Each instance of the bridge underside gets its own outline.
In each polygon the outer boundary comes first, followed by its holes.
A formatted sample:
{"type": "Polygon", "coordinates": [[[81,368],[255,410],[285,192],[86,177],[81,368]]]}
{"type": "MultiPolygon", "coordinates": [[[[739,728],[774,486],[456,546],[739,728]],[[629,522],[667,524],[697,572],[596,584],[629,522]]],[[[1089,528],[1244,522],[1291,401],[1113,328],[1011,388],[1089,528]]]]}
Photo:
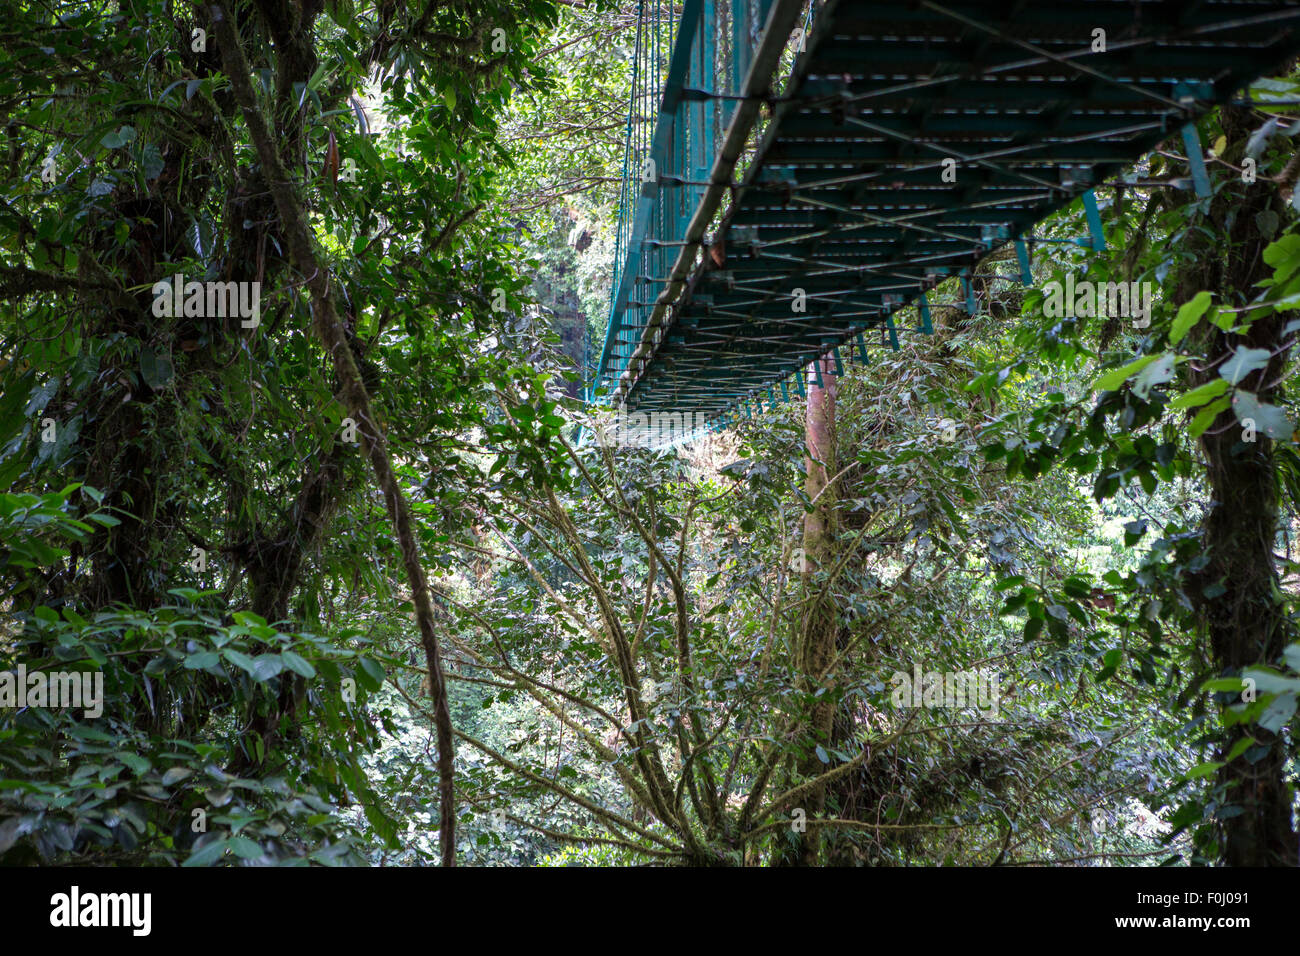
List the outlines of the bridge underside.
{"type": "Polygon", "coordinates": [[[659,326],[642,329],[636,351],[622,367],[601,369],[614,400],[639,411],[678,410],[721,415],[746,398],[799,372],[815,357],[893,321],[891,316],[949,275],[962,275],[999,246],[1027,235],[1031,226],[1130,164],[1261,74],[1281,68],[1300,50],[1300,11],[1294,3],[1095,0],[1088,2],[830,2],[820,7],[787,91],[778,103],[708,253],[701,255],[659,326]],[[1092,52],[1102,36],[1106,51],[1092,52]]]}

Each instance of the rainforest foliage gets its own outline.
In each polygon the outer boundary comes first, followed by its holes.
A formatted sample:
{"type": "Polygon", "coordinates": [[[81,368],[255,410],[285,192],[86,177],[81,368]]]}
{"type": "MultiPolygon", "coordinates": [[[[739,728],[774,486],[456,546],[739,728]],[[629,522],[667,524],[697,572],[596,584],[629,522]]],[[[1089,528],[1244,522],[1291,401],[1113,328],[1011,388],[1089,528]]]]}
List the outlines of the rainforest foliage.
{"type": "MultiPolygon", "coordinates": [[[[0,30],[0,670],[102,676],[102,708],[17,706],[0,683],[0,862],[11,864],[975,865],[1296,864],[1300,468],[1291,348],[1300,329],[1300,73],[1268,78],[1200,122],[1212,195],[1197,197],[1178,136],[1098,191],[1107,249],[1038,245],[1029,286],[1006,249],[976,270],[976,315],[945,285],[932,297],[934,333],[876,342],[806,398],[756,406],[743,424],[674,450],[611,447],[599,439],[603,413],[575,398],[605,329],[638,17],[630,0],[222,0],[16,0],[0,30]],[[1148,283],[1156,292],[1144,321],[1051,308],[1052,283],[1148,283]],[[230,284],[259,294],[257,310],[187,308],[230,284]],[[992,696],[945,702],[954,675],[967,675],[992,696]]],[[[1079,202],[1040,227],[1060,240],[1089,233],[1079,202]]]]}

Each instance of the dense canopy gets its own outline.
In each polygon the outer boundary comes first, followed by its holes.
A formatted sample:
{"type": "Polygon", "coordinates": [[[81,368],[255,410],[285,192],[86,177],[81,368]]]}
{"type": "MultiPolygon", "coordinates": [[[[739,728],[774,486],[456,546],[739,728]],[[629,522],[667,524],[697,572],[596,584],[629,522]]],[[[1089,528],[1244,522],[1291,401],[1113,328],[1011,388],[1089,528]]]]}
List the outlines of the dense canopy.
{"type": "MultiPolygon", "coordinates": [[[[635,431],[616,387],[594,388],[612,313],[620,321],[618,275],[640,199],[677,18],[688,5],[631,0],[13,0],[0,38],[0,863],[8,865],[1013,866],[1297,865],[1297,697],[1300,693],[1300,486],[1292,350],[1300,325],[1300,74],[1292,61],[1239,88],[1215,90],[1215,105],[1032,226],[1031,258],[999,245],[968,272],[930,275],[927,295],[810,363],[682,436],[635,431]]],[[[781,105],[779,85],[761,102],[693,260],[718,295],[764,270],[710,239],[781,105]]],[[[798,67],[802,40],[787,30],[771,57],[777,80],[798,67]]],[[[1096,40],[1083,15],[1066,41],[1086,52],[1096,40]]],[[[990,180],[962,200],[979,207],[990,180]]]]}

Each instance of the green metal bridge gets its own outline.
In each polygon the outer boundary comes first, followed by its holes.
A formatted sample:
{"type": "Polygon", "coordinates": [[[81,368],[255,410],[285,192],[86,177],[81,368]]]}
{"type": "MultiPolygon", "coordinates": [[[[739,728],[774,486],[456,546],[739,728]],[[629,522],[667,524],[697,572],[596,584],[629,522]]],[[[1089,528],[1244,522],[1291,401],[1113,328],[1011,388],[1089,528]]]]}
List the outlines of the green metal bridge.
{"type": "Polygon", "coordinates": [[[750,400],[802,395],[807,365],[846,346],[865,360],[868,338],[898,347],[897,312],[915,304],[920,332],[930,332],[928,292],[947,277],[960,277],[965,307],[976,310],[969,277],[979,260],[1013,242],[1023,282],[1029,282],[1035,223],[1082,197],[1094,247],[1104,242],[1092,188],[1174,135],[1182,135],[1192,186],[1202,197],[1210,192],[1195,120],[1263,74],[1284,69],[1300,49],[1300,3],[1256,0],[822,0],[642,0],[637,39],[609,325],[587,392],[587,400],[638,412],[683,412],[720,425],[750,400]]]}

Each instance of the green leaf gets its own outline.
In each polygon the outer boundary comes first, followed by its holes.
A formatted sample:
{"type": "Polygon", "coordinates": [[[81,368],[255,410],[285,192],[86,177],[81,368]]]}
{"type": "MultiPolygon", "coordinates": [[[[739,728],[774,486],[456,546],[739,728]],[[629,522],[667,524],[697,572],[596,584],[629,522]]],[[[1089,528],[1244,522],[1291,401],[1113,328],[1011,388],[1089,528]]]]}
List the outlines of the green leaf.
{"type": "Polygon", "coordinates": [[[1300,692],[1300,679],[1284,676],[1269,668],[1253,667],[1246,669],[1243,673],[1243,677],[1254,681],[1258,692],[1262,694],[1294,694],[1300,692]]]}
{"type": "Polygon", "coordinates": [[[142,378],[151,389],[158,390],[165,386],[173,377],[173,369],[171,363],[166,357],[157,355],[151,350],[146,348],[141,353],[140,361],[142,378]]]}
{"type": "Polygon", "coordinates": [[[307,89],[311,90],[315,90],[319,88],[321,82],[325,75],[327,63],[322,61],[308,81],[307,85],[307,89]]]}
{"type": "Polygon", "coordinates": [[[132,126],[124,125],[117,130],[106,134],[101,140],[101,145],[108,149],[116,149],[126,145],[134,140],[136,136],[136,132],[132,126]]]}
{"type": "Polygon", "coordinates": [[[1094,391],[1113,391],[1118,389],[1126,380],[1162,357],[1160,353],[1143,356],[1125,365],[1107,372],[1097,379],[1093,387],[1094,391]]]}
{"type": "Polygon", "coordinates": [[[366,676],[362,678],[362,682],[370,691],[377,691],[382,685],[386,677],[384,669],[376,662],[368,658],[361,658],[359,662],[361,669],[366,676]]]}
{"type": "Polygon", "coordinates": [[[217,861],[224,853],[229,841],[227,837],[208,843],[192,854],[181,866],[188,867],[207,866],[217,861]]]}
{"type": "Polygon", "coordinates": [[[253,659],[253,669],[251,673],[255,680],[263,682],[276,676],[284,669],[280,654],[265,653],[260,655],[253,659]]]}
{"type": "Polygon", "coordinates": [[[1173,376],[1176,359],[1172,353],[1167,353],[1158,357],[1156,361],[1149,364],[1138,374],[1132,387],[1134,394],[1146,401],[1153,386],[1168,382],[1173,376]]]}
{"type": "Polygon", "coordinates": [[[163,785],[169,786],[192,775],[193,771],[192,768],[181,766],[175,766],[168,769],[164,774],[162,778],[163,785]]]}
{"type": "Polygon", "coordinates": [[[1282,237],[1265,248],[1263,255],[1264,262],[1275,269],[1275,282],[1283,282],[1293,274],[1300,266],[1300,235],[1290,233],[1282,237]]]}
{"type": "Polygon", "coordinates": [[[1297,697],[1295,693],[1280,695],[1269,704],[1257,720],[1258,725],[1275,734],[1280,733],[1295,713],[1297,708],[1297,697]]]}
{"type": "Polygon", "coordinates": [[[119,759],[125,764],[138,776],[147,772],[153,766],[148,759],[139,755],[128,752],[122,752],[118,754],[119,759]]]}
{"type": "Polygon", "coordinates": [[[317,674],[313,665],[305,659],[294,652],[285,650],[280,656],[285,667],[304,678],[313,678],[317,674]]]}
{"type": "Polygon", "coordinates": [[[255,677],[256,675],[255,671],[256,667],[254,660],[247,655],[233,649],[227,648],[222,651],[222,655],[229,661],[255,677]]]}
{"type": "Polygon", "coordinates": [[[1187,780],[1197,779],[1208,776],[1216,772],[1219,768],[1223,766],[1223,762],[1214,761],[1210,761],[1198,765],[1192,768],[1188,773],[1186,777],[1187,780]]]}
{"type": "Polygon", "coordinates": [[[1225,762],[1229,763],[1238,757],[1257,742],[1253,737],[1247,736],[1237,741],[1226,756],[1225,762]]]}
{"type": "Polygon", "coordinates": [[[398,830],[396,822],[373,804],[367,803],[364,807],[365,816],[381,839],[391,848],[395,849],[400,848],[401,844],[398,838],[398,830]]]}
{"type": "Polygon", "coordinates": [[[821,745],[817,745],[815,748],[816,757],[824,764],[829,764],[829,756],[826,751],[821,745]]]}
{"type": "Polygon", "coordinates": [[[1223,397],[1202,409],[1195,417],[1189,427],[1188,433],[1190,438],[1196,439],[1209,428],[1217,418],[1219,414],[1231,407],[1231,400],[1227,397],[1223,397]]]}
{"type": "Polygon", "coordinates": [[[1260,403],[1252,393],[1239,390],[1234,393],[1232,400],[1233,411],[1239,422],[1248,427],[1252,423],[1257,430],[1262,431],[1269,437],[1279,441],[1289,439],[1294,427],[1283,410],[1275,405],[1260,403]]]}
{"type": "Polygon", "coordinates": [[[1096,679],[1100,681],[1105,680],[1115,673],[1121,663],[1123,656],[1123,651],[1119,648],[1115,648],[1106,652],[1102,660],[1103,666],[1097,674],[1096,679]]]}
{"type": "Polygon", "coordinates": [[[263,850],[255,841],[243,836],[230,837],[227,842],[230,849],[241,859],[255,859],[263,855],[263,850]]]}
{"type": "Polygon", "coordinates": [[[1241,677],[1221,677],[1211,679],[1204,682],[1201,688],[1202,692],[1218,692],[1241,693],[1245,686],[1241,677]]]}
{"type": "Polygon", "coordinates": [[[89,623],[79,614],[72,608],[68,606],[64,606],[61,610],[64,618],[70,623],[78,628],[83,629],[89,627],[89,623]]]}
{"type": "Polygon", "coordinates": [[[1211,294],[1206,291],[1201,291],[1180,307],[1172,325],[1170,336],[1171,344],[1176,345],[1182,340],[1190,329],[1197,323],[1207,310],[1212,300],[1211,294]]]}
{"type": "Polygon", "coordinates": [[[219,663],[220,657],[217,652],[200,652],[187,656],[183,664],[184,669],[197,670],[207,670],[215,666],[219,663]]]}
{"type": "Polygon", "coordinates": [[[1270,349],[1252,349],[1242,345],[1238,345],[1234,355],[1220,367],[1219,372],[1220,376],[1234,386],[1238,384],[1250,373],[1266,366],[1271,356],[1270,349]]]}
{"type": "Polygon", "coordinates": [[[1189,408],[1198,407],[1225,393],[1230,387],[1229,383],[1223,378],[1217,378],[1179,396],[1170,402],[1170,408],[1189,408]]]}

